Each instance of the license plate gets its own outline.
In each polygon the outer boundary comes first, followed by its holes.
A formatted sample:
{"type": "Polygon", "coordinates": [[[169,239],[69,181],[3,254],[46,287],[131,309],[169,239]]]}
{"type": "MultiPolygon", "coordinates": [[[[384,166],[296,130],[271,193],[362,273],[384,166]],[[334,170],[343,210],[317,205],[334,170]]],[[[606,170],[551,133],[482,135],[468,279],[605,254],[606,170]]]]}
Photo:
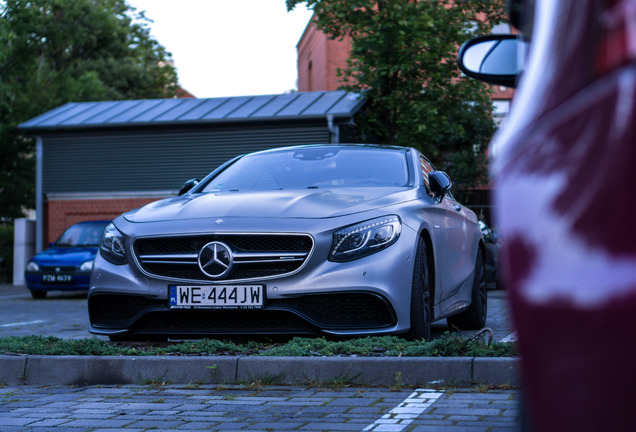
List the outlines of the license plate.
{"type": "Polygon", "coordinates": [[[265,288],[263,285],[231,285],[209,286],[189,286],[169,286],[169,306],[176,309],[181,308],[206,308],[210,309],[214,308],[225,309],[253,309],[262,308],[264,304],[265,288]]]}
{"type": "Polygon", "coordinates": [[[42,277],[42,282],[44,283],[57,284],[66,283],[70,283],[74,280],[73,279],[72,275],[68,274],[43,274],[42,277]]]}

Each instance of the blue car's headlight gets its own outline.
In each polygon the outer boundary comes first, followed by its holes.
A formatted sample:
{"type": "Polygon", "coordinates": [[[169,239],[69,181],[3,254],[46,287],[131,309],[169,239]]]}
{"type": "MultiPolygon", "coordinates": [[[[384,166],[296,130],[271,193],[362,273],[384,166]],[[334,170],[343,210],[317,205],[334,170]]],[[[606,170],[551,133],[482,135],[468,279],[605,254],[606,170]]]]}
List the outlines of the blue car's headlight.
{"type": "Polygon", "coordinates": [[[118,265],[122,265],[127,263],[127,261],[124,250],[124,238],[120,231],[115,227],[113,223],[110,223],[105,229],[103,233],[100,245],[100,253],[103,258],[112,263],[118,265]]]}
{"type": "Polygon", "coordinates": [[[39,271],[40,269],[39,265],[33,261],[29,261],[26,267],[26,271],[35,272],[39,271]]]}
{"type": "Polygon", "coordinates": [[[93,260],[83,262],[79,268],[79,270],[82,272],[89,272],[92,270],[93,266],[93,260]]]}
{"type": "Polygon", "coordinates": [[[372,254],[388,247],[397,241],[401,232],[401,223],[400,219],[396,214],[369,220],[342,229],[334,233],[332,248],[329,258],[330,261],[335,261],[340,262],[354,260],[372,254]]]}

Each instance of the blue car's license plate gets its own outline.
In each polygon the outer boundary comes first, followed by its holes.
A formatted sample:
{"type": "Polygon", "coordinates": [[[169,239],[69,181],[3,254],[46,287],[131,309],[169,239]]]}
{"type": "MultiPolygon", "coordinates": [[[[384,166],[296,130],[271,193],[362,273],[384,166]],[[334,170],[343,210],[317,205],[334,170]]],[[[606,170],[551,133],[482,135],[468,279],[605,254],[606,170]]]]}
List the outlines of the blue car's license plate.
{"type": "Polygon", "coordinates": [[[169,286],[169,306],[172,308],[216,308],[235,309],[240,308],[253,309],[262,308],[264,304],[265,288],[263,285],[238,285],[192,286],[189,285],[185,286],[169,286]]]}
{"type": "Polygon", "coordinates": [[[54,284],[71,283],[73,280],[73,276],[69,274],[43,274],[42,277],[42,282],[46,284],[54,284]]]}

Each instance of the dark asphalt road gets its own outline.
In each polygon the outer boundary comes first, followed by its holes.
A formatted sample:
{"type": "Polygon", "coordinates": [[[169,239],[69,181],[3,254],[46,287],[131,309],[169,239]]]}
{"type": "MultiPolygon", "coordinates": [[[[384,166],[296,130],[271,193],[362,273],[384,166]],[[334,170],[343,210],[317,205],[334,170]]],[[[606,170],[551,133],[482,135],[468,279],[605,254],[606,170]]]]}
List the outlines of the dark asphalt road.
{"type": "MultiPolygon", "coordinates": [[[[86,294],[70,292],[50,292],[45,299],[36,300],[31,297],[29,292],[25,287],[2,284],[0,288],[0,337],[34,335],[56,336],[64,339],[92,337],[88,330],[88,318],[86,294]]],[[[486,325],[493,330],[494,340],[498,341],[510,336],[512,332],[506,301],[506,291],[490,290],[488,298],[488,317],[486,325]]],[[[432,329],[433,338],[451,330],[444,319],[433,324],[432,329]]],[[[463,332],[467,335],[471,335],[475,332],[463,332]]]]}

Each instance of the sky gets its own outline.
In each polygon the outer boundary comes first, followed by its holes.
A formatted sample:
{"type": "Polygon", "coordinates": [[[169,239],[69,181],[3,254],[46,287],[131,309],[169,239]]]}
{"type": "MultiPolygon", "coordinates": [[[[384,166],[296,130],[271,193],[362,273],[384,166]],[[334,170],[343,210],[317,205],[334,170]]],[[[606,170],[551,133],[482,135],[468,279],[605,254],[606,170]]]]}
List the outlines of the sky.
{"type": "Polygon", "coordinates": [[[198,98],[279,94],[297,89],[297,55],[296,46],[311,17],[311,12],[302,5],[288,13],[284,0],[126,0],[129,5],[142,12],[155,22],[149,24],[152,36],[171,53],[178,76],[180,86],[198,98]]]}

